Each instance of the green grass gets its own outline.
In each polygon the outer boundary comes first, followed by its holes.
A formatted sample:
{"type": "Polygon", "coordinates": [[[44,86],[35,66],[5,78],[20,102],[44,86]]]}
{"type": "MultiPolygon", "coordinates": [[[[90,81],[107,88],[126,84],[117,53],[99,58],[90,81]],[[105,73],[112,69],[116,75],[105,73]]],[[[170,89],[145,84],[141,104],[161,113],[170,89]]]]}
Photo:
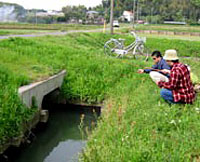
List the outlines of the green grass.
{"type": "Polygon", "coordinates": [[[6,67],[1,64],[0,65],[0,88],[1,86],[0,93],[0,153],[1,151],[1,145],[5,143],[5,142],[9,142],[10,139],[21,135],[23,131],[23,126],[32,116],[33,112],[35,112],[35,109],[28,109],[24,106],[21,103],[17,94],[16,87],[18,87],[23,81],[23,77],[14,76],[12,72],[7,69],[6,67]]]}
{"type": "Polygon", "coordinates": [[[17,29],[19,30],[13,29],[8,30],[10,29],[0,29],[0,36],[9,35],[18,35],[27,34],[40,33],[44,33],[48,32],[49,33],[54,31],[51,30],[23,30],[17,29]]]}
{"type": "MultiPolygon", "coordinates": [[[[200,107],[200,103],[199,99],[192,105],[180,106],[182,105],[175,105],[171,107],[160,98],[159,89],[150,79],[148,75],[142,75],[137,73],[137,69],[146,67],[151,65],[153,61],[147,62],[143,62],[132,59],[118,59],[105,56],[103,52],[103,45],[111,36],[106,34],[98,33],[77,33],[59,37],[51,36],[30,39],[20,38],[12,38],[0,41],[0,48],[2,52],[0,56],[0,65],[5,68],[4,72],[12,76],[13,82],[8,81],[15,91],[7,93],[17,96],[16,89],[21,85],[45,78],[58,72],[62,69],[67,69],[67,74],[62,89],[63,95],[69,100],[77,100],[89,103],[104,103],[103,113],[97,127],[89,137],[88,144],[81,158],[84,161],[184,161],[182,160],[198,157],[200,153],[199,136],[200,128],[199,115],[195,108],[200,107]]],[[[158,38],[147,38],[147,46],[152,50],[158,49],[163,52],[169,48],[176,48],[181,56],[188,56],[188,52],[191,56],[199,55],[199,46],[197,41],[173,40],[158,38]]],[[[0,129],[0,141],[4,141],[3,137],[10,138],[13,134],[19,134],[20,123],[27,117],[21,117],[18,123],[14,119],[19,116],[15,110],[10,121],[5,118],[0,118],[0,123],[5,120],[4,124],[9,128],[15,127],[15,132],[11,135],[12,129],[7,129],[9,136],[6,136],[5,129],[0,129]]],[[[186,59],[180,60],[190,64],[195,74],[199,77],[199,68],[200,64],[198,60],[193,61],[186,59]]],[[[122,37],[128,40],[125,42],[128,44],[133,40],[130,35],[112,36],[116,38],[122,37]]],[[[0,115],[4,113],[8,113],[13,106],[12,105],[0,110],[0,115]]],[[[0,95],[0,100],[4,103],[10,101],[0,95]]],[[[20,104],[18,97],[16,103],[20,104]]],[[[23,106],[19,109],[25,111],[23,106]]],[[[14,103],[11,100],[10,104],[14,103]]],[[[28,112],[23,114],[29,114],[28,112]]]]}
{"type": "Polygon", "coordinates": [[[150,24],[148,25],[138,25],[134,28],[137,30],[150,30],[165,31],[180,32],[186,32],[191,33],[196,32],[200,32],[200,26],[196,26],[182,25],[159,25],[161,24],[155,25],[150,24]]]}
{"type": "Polygon", "coordinates": [[[144,33],[146,34],[140,33],[138,34],[141,36],[142,36],[150,38],[157,38],[162,39],[175,40],[173,39],[178,40],[194,41],[198,42],[200,41],[200,37],[196,36],[179,35],[168,35],[154,34],[148,34],[144,33]]]}
{"type": "Polygon", "coordinates": [[[51,32],[60,31],[77,30],[81,30],[96,29],[103,28],[103,25],[91,25],[73,24],[37,24],[19,23],[0,23],[0,35],[18,34],[34,33],[41,32],[51,32]]]}
{"type": "Polygon", "coordinates": [[[200,146],[199,137],[200,125],[199,121],[200,117],[198,112],[196,112],[195,108],[200,106],[199,100],[192,106],[174,105],[170,107],[159,97],[159,90],[155,84],[151,82],[148,76],[132,76],[132,77],[124,79],[124,82],[118,84],[115,89],[110,92],[112,97],[106,102],[106,106],[102,117],[98,124],[98,127],[93,132],[89,139],[87,147],[82,157],[82,161],[108,161],[112,162],[121,161],[188,161],[198,159],[200,146]],[[124,86],[125,84],[129,86],[124,86]]]}
{"type": "Polygon", "coordinates": [[[191,41],[187,40],[173,39],[163,38],[159,38],[155,36],[153,37],[147,37],[147,46],[152,50],[157,49],[164,53],[165,50],[170,49],[176,49],[180,57],[181,56],[200,57],[199,48],[200,50],[199,41],[191,41]]]}
{"type": "MultiPolygon", "coordinates": [[[[0,23],[0,36],[5,35],[10,35],[27,34],[44,33],[49,32],[47,33],[59,32],[75,31],[80,30],[88,30],[99,29],[103,31],[103,25],[91,25],[73,24],[36,24],[10,23],[0,23]]],[[[114,29],[116,32],[121,31],[128,32],[126,31],[132,29],[130,25],[131,24],[120,24],[120,28],[114,28],[114,29]]],[[[108,23],[105,27],[109,29],[110,28],[110,26],[108,23]]],[[[109,30],[108,31],[107,29],[106,33],[109,33],[109,30]]]]}

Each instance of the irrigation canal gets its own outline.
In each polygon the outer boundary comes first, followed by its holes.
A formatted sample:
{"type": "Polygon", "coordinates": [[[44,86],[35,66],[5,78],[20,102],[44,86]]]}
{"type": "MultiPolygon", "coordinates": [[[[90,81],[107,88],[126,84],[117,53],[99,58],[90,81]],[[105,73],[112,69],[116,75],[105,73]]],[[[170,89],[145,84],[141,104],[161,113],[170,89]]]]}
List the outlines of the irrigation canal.
{"type": "Polygon", "coordinates": [[[78,155],[86,145],[86,132],[90,131],[96,124],[97,118],[100,114],[100,107],[87,107],[71,105],[51,105],[51,107],[49,110],[50,113],[48,122],[44,125],[38,125],[29,139],[32,142],[28,144],[21,144],[20,148],[12,147],[8,149],[0,159],[1,162],[5,161],[6,162],[71,162],[78,161],[78,155]]]}

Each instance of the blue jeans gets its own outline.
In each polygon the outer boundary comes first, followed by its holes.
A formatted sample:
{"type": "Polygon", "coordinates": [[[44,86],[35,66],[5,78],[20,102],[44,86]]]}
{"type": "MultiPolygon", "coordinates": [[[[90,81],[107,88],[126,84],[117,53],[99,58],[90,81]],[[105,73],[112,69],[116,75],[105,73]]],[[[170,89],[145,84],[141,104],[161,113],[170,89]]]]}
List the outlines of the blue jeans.
{"type": "Polygon", "coordinates": [[[174,98],[173,95],[172,90],[165,89],[161,89],[160,94],[163,99],[169,103],[176,103],[178,102],[174,102],[174,98]]]}

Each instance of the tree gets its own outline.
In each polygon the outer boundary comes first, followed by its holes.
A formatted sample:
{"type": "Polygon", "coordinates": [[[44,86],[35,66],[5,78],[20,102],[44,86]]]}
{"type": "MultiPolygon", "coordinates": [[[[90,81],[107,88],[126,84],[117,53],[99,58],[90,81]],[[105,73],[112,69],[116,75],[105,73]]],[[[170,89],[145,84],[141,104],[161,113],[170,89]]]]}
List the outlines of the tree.
{"type": "MultiPolygon", "coordinates": [[[[188,20],[197,21],[200,17],[200,0],[135,0],[136,4],[136,11],[139,10],[139,13],[140,17],[144,19],[148,17],[151,21],[152,18],[158,19],[155,21],[159,20],[159,22],[166,20],[177,21],[184,21],[188,20]]],[[[133,4],[134,0],[115,0],[114,16],[116,17],[116,18],[121,16],[124,10],[133,11],[133,4]]],[[[110,9],[110,3],[108,0],[108,8],[107,6],[109,12],[110,9]]],[[[102,4],[105,10],[105,1],[103,0],[102,4]]]]}
{"type": "Polygon", "coordinates": [[[196,6],[196,7],[200,7],[200,0],[191,0],[192,4],[196,6]]]}
{"type": "Polygon", "coordinates": [[[86,15],[87,9],[84,5],[80,5],[78,6],[67,6],[62,8],[62,10],[65,15],[66,22],[67,21],[69,21],[71,19],[75,19],[77,21],[81,20],[79,19],[84,19],[86,15]]]}

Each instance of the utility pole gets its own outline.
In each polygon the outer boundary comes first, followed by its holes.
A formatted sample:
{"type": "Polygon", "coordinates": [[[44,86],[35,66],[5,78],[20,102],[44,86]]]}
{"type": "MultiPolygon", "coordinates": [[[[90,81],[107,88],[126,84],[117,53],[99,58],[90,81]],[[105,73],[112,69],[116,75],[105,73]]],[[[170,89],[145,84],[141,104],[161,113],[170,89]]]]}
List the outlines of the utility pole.
{"type": "Polygon", "coordinates": [[[153,8],[151,8],[151,16],[150,14],[151,19],[151,23],[152,25],[152,20],[153,12],[153,8]]]}
{"type": "Polygon", "coordinates": [[[110,6],[111,4],[110,9],[111,7],[110,14],[110,33],[113,34],[113,16],[114,4],[114,0],[111,0],[111,2],[110,6]]]}
{"type": "Polygon", "coordinates": [[[37,10],[35,10],[35,24],[37,25],[38,22],[37,17],[37,10]]]}
{"type": "Polygon", "coordinates": [[[133,0],[133,18],[132,22],[133,20],[132,24],[133,22],[133,26],[134,28],[135,20],[135,7],[136,3],[135,5],[136,1],[137,0],[133,0]]]}
{"type": "Polygon", "coordinates": [[[139,15],[139,2],[137,2],[137,21],[138,23],[139,15]]]}
{"type": "Polygon", "coordinates": [[[104,15],[104,24],[103,33],[105,33],[106,29],[106,21],[107,15],[107,11],[109,0],[103,0],[104,4],[105,11],[103,12],[105,12],[104,15]]]}

